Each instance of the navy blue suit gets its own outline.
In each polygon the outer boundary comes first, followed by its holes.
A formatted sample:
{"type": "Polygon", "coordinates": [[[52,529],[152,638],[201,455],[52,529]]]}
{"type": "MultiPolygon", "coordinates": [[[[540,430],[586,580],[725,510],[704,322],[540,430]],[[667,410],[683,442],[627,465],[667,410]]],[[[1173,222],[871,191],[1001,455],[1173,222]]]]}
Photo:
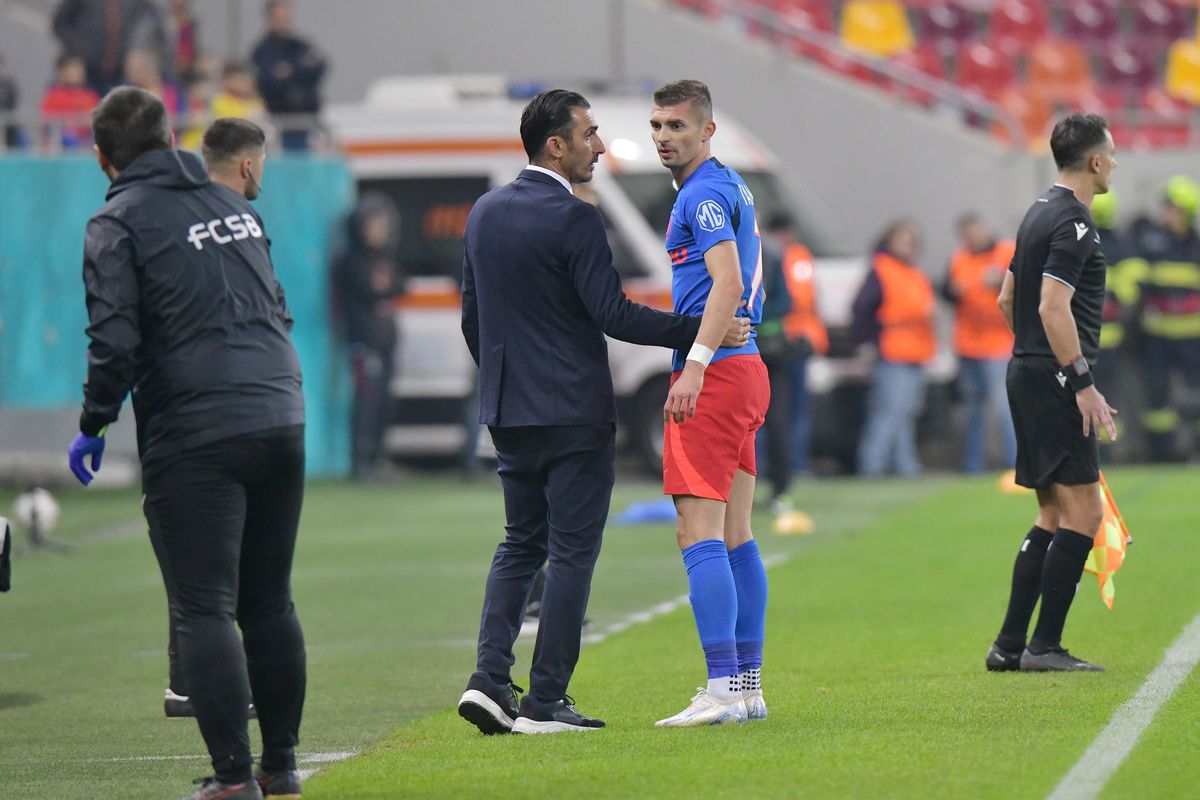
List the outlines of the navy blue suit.
{"type": "Polygon", "coordinates": [[[546,704],[563,698],[579,654],[581,627],[615,478],[615,401],[604,335],[636,343],[687,350],[699,329],[700,318],[663,313],[627,300],[615,269],[599,210],[575,197],[550,175],[526,169],[511,183],[488,192],[475,205],[466,224],[462,330],[480,372],[480,422],[488,425],[496,447],[506,506],[506,538],[497,548],[487,583],[479,638],[478,669],[500,684],[511,682],[512,651],[534,575],[549,560],[538,635],[530,677],[532,698],[546,704]]]}

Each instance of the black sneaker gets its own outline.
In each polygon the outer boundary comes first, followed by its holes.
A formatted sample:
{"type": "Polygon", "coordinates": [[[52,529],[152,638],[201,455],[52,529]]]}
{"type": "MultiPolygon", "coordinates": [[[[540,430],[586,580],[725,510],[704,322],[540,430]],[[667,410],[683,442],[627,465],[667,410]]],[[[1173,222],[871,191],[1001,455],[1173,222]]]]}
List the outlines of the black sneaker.
{"type": "Polygon", "coordinates": [[[215,777],[198,779],[195,783],[202,784],[200,789],[183,800],[262,800],[263,794],[257,782],[250,780],[234,784],[227,784],[219,782],[215,777]]]}
{"type": "MultiPolygon", "coordinates": [[[[164,702],[164,710],[166,718],[191,718],[195,716],[194,709],[189,696],[180,695],[169,688],[165,691],[164,702]]],[[[248,708],[248,719],[257,719],[256,708],[252,702],[248,708]]]]}
{"type": "Polygon", "coordinates": [[[569,697],[550,704],[544,704],[534,701],[532,697],[527,696],[521,701],[520,713],[512,728],[512,733],[529,734],[598,730],[605,727],[604,721],[582,715],[574,708],[574,700],[569,697]]]}
{"type": "Polygon", "coordinates": [[[985,662],[987,670],[992,672],[1015,671],[1020,670],[1022,654],[1020,651],[1012,652],[1001,649],[999,645],[993,644],[986,655],[985,662]]]}
{"type": "Polygon", "coordinates": [[[1041,654],[1035,654],[1027,648],[1022,654],[1020,660],[1020,670],[1030,672],[1065,671],[1100,672],[1106,671],[1102,666],[1090,663],[1073,656],[1067,651],[1060,647],[1052,648],[1041,654]]]}
{"type": "Polygon", "coordinates": [[[269,774],[257,767],[254,777],[265,797],[296,798],[301,798],[301,780],[299,772],[295,769],[280,771],[269,774]]]}
{"type": "Polygon", "coordinates": [[[497,684],[484,672],[476,672],[471,677],[458,705],[458,714],[474,725],[485,735],[501,734],[510,732],[519,713],[517,693],[525,691],[514,684],[497,684]]]}

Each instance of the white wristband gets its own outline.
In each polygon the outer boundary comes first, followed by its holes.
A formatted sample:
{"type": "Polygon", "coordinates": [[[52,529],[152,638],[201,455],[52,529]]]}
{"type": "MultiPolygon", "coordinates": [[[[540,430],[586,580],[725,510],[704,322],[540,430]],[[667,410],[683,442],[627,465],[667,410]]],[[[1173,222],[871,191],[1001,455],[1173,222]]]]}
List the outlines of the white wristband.
{"type": "Polygon", "coordinates": [[[703,366],[707,368],[715,354],[714,350],[699,343],[694,343],[691,348],[685,360],[698,362],[703,366]]]}

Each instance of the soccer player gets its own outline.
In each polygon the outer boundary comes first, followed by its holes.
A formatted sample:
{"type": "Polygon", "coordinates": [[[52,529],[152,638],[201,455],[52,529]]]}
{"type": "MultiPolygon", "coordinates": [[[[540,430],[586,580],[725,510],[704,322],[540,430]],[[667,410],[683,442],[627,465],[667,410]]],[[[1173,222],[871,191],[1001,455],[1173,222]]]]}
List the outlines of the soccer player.
{"type": "Polygon", "coordinates": [[[1073,656],[1060,646],[1066,617],[1103,516],[1099,479],[1098,432],[1103,428],[1111,439],[1117,438],[1112,409],[1093,383],[1092,368],[1098,354],[1107,265],[1090,208],[1093,196],[1107,192],[1115,165],[1113,139],[1102,116],[1074,114],[1057,123],[1049,141],[1058,172],[1057,182],[1031,206],[1019,227],[1014,258],[1001,287],[999,304],[1016,337],[1006,382],[1017,441],[1016,483],[1036,490],[1038,509],[1036,520],[1016,555],[1007,615],[985,662],[990,671],[1103,671],[1100,667],[1073,656]],[[1036,627],[1026,647],[1027,628],[1040,595],[1041,607],[1036,627]]]}
{"type": "Polygon", "coordinates": [[[672,172],[678,192],[667,231],[666,245],[673,268],[673,298],[676,314],[703,313],[699,334],[689,352],[676,351],[671,387],[664,408],[664,492],[673,496],[677,512],[677,537],[688,576],[689,594],[707,666],[708,682],[681,713],[658,722],[659,727],[683,727],[762,719],[767,713],[759,683],[767,594],[766,574],[750,526],[755,480],[755,431],[762,425],[769,401],[768,375],[753,338],[743,347],[720,348],[725,321],[738,312],[759,323],[763,298],[761,254],[753,198],[743,179],[710,155],[710,142],[716,130],[709,89],[700,81],[684,80],[664,85],[654,93],[650,125],[660,161],[672,172]]]}
{"type": "Polygon", "coordinates": [[[178,631],[179,655],[200,730],[210,753],[214,774],[189,800],[252,800],[266,795],[300,795],[295,755],[305,690],[306,662],[303,637],[291,597],[290,576],[303,493],[305,416],[299,361],[289,334],[292,321],[276,278],[262,222],[242,194],[211,182],[197,156],[176,150],[162,101],[141,89],[120,86],[107,95],[92,115],[99,166],[112,181],[105,204],[87,224],[83,270],[89,319],[88,367],[79,431],[68,451],[71,470],[86,485],[100,466],[106,426],[116,420],[127,393],[132,394],[142,472],[145,514],[178,631]],[[246,719],[252,688],[264,744],[259,771],[254,775],[246,719]]]}

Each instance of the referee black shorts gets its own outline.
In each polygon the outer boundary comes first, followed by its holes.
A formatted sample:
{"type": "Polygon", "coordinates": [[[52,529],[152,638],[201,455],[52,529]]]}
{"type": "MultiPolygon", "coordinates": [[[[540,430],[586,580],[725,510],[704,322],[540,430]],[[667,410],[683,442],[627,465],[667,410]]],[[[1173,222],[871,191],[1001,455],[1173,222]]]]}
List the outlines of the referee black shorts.
{"type": "Polygon", "coordinates": [[[1095,483],[1099,480],[1099,443],[1096,431],[1085,437],[1082,432],[1083,421],[1073,392],[1060,377],[1059,365],[1052,357],[1022,356],[1013,358],[1008,365],[1006,384],[1017,444],[1016,482],[1025,487],[1038,489],[1047,488],[1053,483],[1071,485],[1095,483]]]}

